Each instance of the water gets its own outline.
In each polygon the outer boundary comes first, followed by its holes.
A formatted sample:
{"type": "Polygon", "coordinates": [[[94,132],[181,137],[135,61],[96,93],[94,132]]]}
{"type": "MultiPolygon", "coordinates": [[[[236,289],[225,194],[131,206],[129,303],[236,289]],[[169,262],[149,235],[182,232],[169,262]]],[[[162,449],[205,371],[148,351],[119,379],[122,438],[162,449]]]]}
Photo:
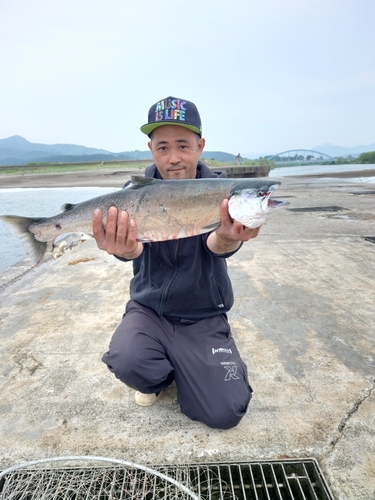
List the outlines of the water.
{"type": "MultiPolygon", "coordinates": [[[[332,173],[333,178],[335,173],[350,172],[370,170],[375,170],[375,165],[354,164],[334,165],[320,165],[316,164],[314,165],[297,166],[287,167],[278,167],[272,170],[269,175],[271,177],[297,176],[304,175],[332,173]]],[[[351,179],[352,181],[355,179],[351,179]]]]}
{"type": "MultiPolygon", "coordinates": [[[[61,212],[61,206],[65,203],[78,203],[94,197],[114,191],[119,188],[104,188],[94,187],[86,188],[79,187],[75,188],[34,188],[0,189],[0,215],[8,214],[32,217],[47,217],[55,215],[61,212]]],[[[19,238],[9,231],[5,224],[0,221],[0,272],[27,257],[19,238]]]]}
{"type": "MultiPolygon", "coordinates": [[[[0,189],[0,215],[9,214],[33,217],[48,217],[61,212],[61,206],[65,203],[77,203],[116,190],[116,188],[78,188],[45,188],[31,189],[27,188],[11,189],[0,189]]],[[[358,171],[375,169],[375,165],[309,165],[307,166],[285,167],[273,169],[270,173],[270,177],[282,177],[287,176],[316,174],[330,172],[333,178],[335,172],[358,171]]],[[[9,231],[4,224],[0,222],[0,272],[21,260],[26,256],[19,238],[9,231]]],[[[375,183],[375,177],[348,178],[352,182],[370,182],[375,183]]]]}

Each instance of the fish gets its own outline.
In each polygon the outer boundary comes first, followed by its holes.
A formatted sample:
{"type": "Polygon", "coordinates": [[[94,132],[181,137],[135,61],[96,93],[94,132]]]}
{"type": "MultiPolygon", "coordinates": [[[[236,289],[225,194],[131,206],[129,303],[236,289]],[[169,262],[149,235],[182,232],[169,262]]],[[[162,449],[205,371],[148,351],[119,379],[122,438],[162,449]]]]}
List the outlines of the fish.
{"type": "Polygon", "coordinates": [[[229,199],[228,211],[232,219],[247,227],[257,228],[277,209],[285,206],[288,202],[271,199],[271,195],[281,182],[267,178],[218,178],[162,180],[139,176],[132,176],[130,185],[122,189],[75,204],[66,203],[61,208],[62,212],[52,217],[40,218],[23,217],[14,215],[1,215],[0,219],[20,238],[26,251],[35,265],[40,263],[48,251],[53,251],[56,238],[66,234],[80,232],[92,235],[92,218],[95,210],[100,209],[103,215],[103,224],[105,228],[109,208],[113,206],[122,211],[126,211],[137,224],[137,240],[141,242],[158,242],[195,236],[212,231],[220,225],[220,205],[225,198],[229,199]]]}

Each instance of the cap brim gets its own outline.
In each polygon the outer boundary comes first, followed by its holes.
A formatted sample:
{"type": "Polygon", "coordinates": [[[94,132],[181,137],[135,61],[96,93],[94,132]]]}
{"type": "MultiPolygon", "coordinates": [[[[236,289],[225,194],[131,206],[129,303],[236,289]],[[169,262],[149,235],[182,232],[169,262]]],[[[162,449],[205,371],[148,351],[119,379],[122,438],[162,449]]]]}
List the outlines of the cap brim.
{"type": "Polygon", "coordinates": [[[179,123],[168,121],[162,122],[164,121],[159,121],[161,122],[148,123],[144,125],[140,128],[141,131],[148,136],[152,133],[153,130],[162,126],[170,125],[183,127],[188,129],[196,133],[200,136],[201,136],[201,130],[197,127],[196,126],[185,123],[179,123]]]}

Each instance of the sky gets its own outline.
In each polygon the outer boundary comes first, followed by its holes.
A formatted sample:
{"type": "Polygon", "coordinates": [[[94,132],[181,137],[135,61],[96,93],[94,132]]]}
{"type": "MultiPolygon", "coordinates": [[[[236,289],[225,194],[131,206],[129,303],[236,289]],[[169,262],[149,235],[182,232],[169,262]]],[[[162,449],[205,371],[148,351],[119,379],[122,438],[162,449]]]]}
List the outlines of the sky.
{"type": "Polygon", "coordinates": [[[138,130],[146,122],[149,108],[159,100],[171,96],[193,101],[200,111],[207,151],[224,151],[241,155],[276,153],[291,149],[310,148],[327,143],[348,147],[375,143],[375,4],[373,0],[117,0],[0,0],[0,140],[18,134],[30,141],[47,144],[66,143],[98,148],[116,152],[147,149],[147,137],[138,130]]]}

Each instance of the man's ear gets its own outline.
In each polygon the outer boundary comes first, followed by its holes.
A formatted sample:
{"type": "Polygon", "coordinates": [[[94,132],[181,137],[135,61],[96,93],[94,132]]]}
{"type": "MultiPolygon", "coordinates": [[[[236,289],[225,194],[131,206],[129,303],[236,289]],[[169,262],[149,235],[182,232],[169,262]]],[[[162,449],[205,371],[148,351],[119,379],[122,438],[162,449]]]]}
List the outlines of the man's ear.
{"type": "Polygon", "coordinates": [[[200,138],[198,142],[198,149],[199,153],[203,153],[202,152],[205,146],[205,140],[204,138],[200,138]]]}

